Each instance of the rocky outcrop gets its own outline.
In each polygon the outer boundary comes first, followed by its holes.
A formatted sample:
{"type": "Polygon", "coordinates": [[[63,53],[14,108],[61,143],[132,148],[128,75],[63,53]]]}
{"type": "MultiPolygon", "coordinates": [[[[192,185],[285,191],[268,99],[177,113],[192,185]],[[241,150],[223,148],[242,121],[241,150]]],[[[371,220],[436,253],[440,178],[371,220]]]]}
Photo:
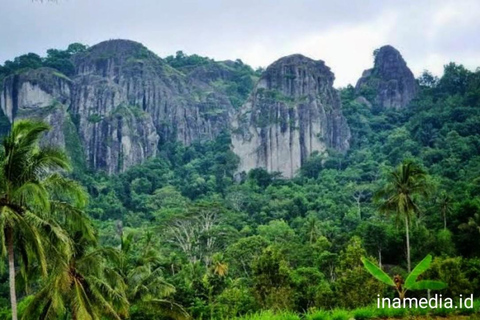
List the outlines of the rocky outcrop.
{"type": "Polygon", "coordinates": [[[292,55],[278,60],[268,67],[262,75],[249,99],[234,118],[232,124],[232,136],[233,150],[240,158],[240,164],[239,171],[247,171],[253,168],[264,168],[270,172],[280,171],[284,177],[292,177],[313,151],[323,152],[330,148],[342,151],[348,150],[349,144],[350,132],[341,111],[341,104],[338,92],[333,87],[334,75],[323,61],[315,61],[301,55],[292,55]]]}
{"type": "Polygon", "coordinates": [[[53,128],[43,141],[65,147],[76,165],[115,174],[156,155],[165,143],[176,141],[188,145],[195,141],[213,140],[223,131],[233,129],[233,149],[241,158],[241,172],[258,167],[280,172],[290,178],[313,151],[323,152],[332,147],[342,152],[349,147],[349,130],[341,111],[340,99],[336,90],[332,87],[334,75],[322,61],[315,61],[300,55],[285,57],[272,64],[261,76],[239,60],[218,62],[197,56],[186,57],[174,61],[160,58],[139,43],[127,40],[111,40],[100,43],[72,56],[71,61],[75,69],[69,77],[49,68],[21,71],[4,79],[0,94],[0,131],[4,132],[6,119],[11,123],[16,118],[40,118],[51,124],[53,128]]]}
{"type": "Polygon", "coordinates": [[[357,96],[363,97],[371,103],[375,107],[379,109],[385,109],[392,108],[399,109],[404,107],[416,96],[418,89],[414,76],[399,52],[393,47],[388,45],[382,47],[374,52],[374,67],[363,72],[362,76],[358,81],[355,88],[357,96]]]}
{"type": "MultiPolygon", "coordinates": [[[[199,71],[195,76],[187,75],[171,67],[161,59],[139,43],[126,40],[110,40],[98,44],[71,58],[76,70],[72,77],[68,78],[52,69],[42,68],[7,77],[4,82],[0,103],[4,113],[11,121],[17,117],[39,117],[51,123],[54,128],[46,139],[61,146],[65,146],[65,136],[78,135],[75,141],[80,142],[84,159],[88,168],[114,173],[121,172],[130,166],[143,162],[146,158],[156,155],[159,145],[171,141],[178,141],[186,145],[196,140],[212,140],[223,130],[228,128],[233,108],[227,95],[210,84],[210,79],[199,71]],[[65,118],[72,123],[64,125],[65,118]]],[[[80,151],[76,148],[75,155],[79,156],[80,151]]]]}
{"type": "Polygon", "coordinates": [[[74,91],[72,97],[72,114],[78,117],[80,137],[84,142],[89,165],[94,168],[115,172],[122,171],[126,168],[156,154],[157,144],[169,141],[179,141],[187,145],[196,140],[209,140],[214,138],[219,132],[227,127],[231,109],[228,99],[214,90],[207,84],[201,81],[187,77],[171,67],[139,43],[125,40],[114,40],[101,43],[91,48],[85,53],[75,57],[76,75],[74,79],[74,91]]]}
{"type": "Polygon", "coordinates": [[[29,118],[43,120],[53,127],[47,134],[43,142],[51,144],[66,147],[66,143],[63,131],[64,124],[68,119],[67,109],[70,104],[70,98],[71,82],[68,78],[52,69],[46,68],[42,68],[6,77],[4,81],[0,96],[0,106],[4,114],[11,123],[14,119],[29,118]]]}

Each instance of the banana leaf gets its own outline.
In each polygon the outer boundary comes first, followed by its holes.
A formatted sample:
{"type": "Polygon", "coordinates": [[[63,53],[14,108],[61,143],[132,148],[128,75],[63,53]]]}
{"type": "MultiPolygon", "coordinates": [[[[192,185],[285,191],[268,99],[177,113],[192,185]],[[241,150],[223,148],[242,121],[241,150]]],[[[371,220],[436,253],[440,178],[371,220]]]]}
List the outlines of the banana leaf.
{"type": "Polygon", "coordinates": [[[394,283],[392,278],[382,270],[370,261],[364,257],[361,258],[361,259],[363,263],[366,270],[373,276],[378,280],[390,286],[395,286],[395,283],[394,283]]]}
{"type": "Polygon", "coordinates": [[[408,289],[413,290],[439,290],[443,289],[447,287],[447,284],[441,281],[425,280],[420,281],[416,282],[408,289]]]}
{"type": "Polygon", "coordinates": [[[431,255],[427,255],[412,271],[408,276],[405,281],[404,286],[407,289],[411,289],[411,288],[415,283],[416,282],[418,277],[429,268],[432,260],[432,256],[431,255]]]}

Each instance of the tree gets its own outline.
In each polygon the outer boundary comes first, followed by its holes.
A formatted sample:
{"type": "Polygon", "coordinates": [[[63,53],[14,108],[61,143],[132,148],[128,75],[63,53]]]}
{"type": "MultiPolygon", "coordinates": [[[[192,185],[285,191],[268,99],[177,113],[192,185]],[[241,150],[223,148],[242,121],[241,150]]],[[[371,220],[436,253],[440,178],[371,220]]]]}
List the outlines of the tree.
{"type": "Polygon", "coordinates": [[[369,223],[365,225],[365,229],[363,230],[364,236],[363,235],[364,241],[364,245],[369,251],[373,252],[378,255],[378,263],[381,269],[382,265],[382,251],[388,247],[388,243],[391,237],[390,231],[387,225],[380,222],[374,223],[369,223]]]}
{"type": "Polygon", "coordinates": [[[268,240],[258,235],[253,235],[255,236],[245,237],[240,239],[236,242],[229,246],[226,250],[226,255],[231,266],[233,270],[233,273],[239,276],[249,277],[251,274],[251,264],[263,251],[269,244],[268,240]]]}
{"type": "Polygon", "coordinates": [[[428,269],[432,261],[432,255],[427,255],[414,269],[407,277],[405,281],[397,274],[393,279],[373,263],[364,257],[361,259],[367,271],[378,280],[396,289],[399,295],[399,298],[403,300],[407,291],[410,290],[440,290],[446,288],[447,286],[443,281],[423,280],[417,281],[418,277],[428,269]]]}
{"type": "Polygon", "coordinates": [[[410,224],[415,215],[420,211],[418,204],[418,196],[422,196],[426,198],[428,194],[429,185],[426,178],[426,172],[415,163],[409,161],[405,161],[398,166],[396,170],[389,172],[386,185],[376,193],[377,200],[383,200],[380,205],[380,211],[388,214],[393,212],[398,220],[403,219],[405,224],[407,253],[407,261],[408,271],[411,272],[410,245],[410,241],[409,230],[410,224]]]}
{"type": "Polygon", "coordinates": [[[14,123],[9,134],[4,138],[0,152],[0,248],[3,255],[8,252],[10,295],[12,314],[12,320],[17,320],[17,307],[15,285],[15,251],[19,252],[20,260],[27,272],[32,262],[32,258],[36,258],[38,265],[45,276],[47,272],[46,251],[46,244],[59,245],[56,251],[68,254],[70,250],[70,241],[58,222],[60,212],[65,212],[73,215],[63,217],[66,223],[71,223],[70,218],[77,218],[78,209],[86,204],[86,197],[81,187],[71,180],[64,178],[61,173],[71,168],[66,154],[58,149],[51,147],[39,146],[39,139],[50,127],[44,123],[26,120],[22,120],[14,123]]]}
{"type": "Polygon", "coordinates": [[[338,303],[341,307],[348,308],[353,308],[365,306],[371,303],[373,298],[378,292],[382,292],[383,286],[372,279],[365,270],[361,262],[361,257],[366,253],[362,245],[361,239],[357,236],[353,236],[348,243],[345,249],[340,252],[336,265],[337,278],[334,283],[336,295],[343,297],[338,303]]]}
{"type": "Polygon", "coordinates": [[[219,225],[222,218],[223,208],[217,204],[213,203],[201,203],[189,208],[187,216],[174,219],[168,230],[169,241],[179,248],[186,256],[190,263],[194,264],[202,259],[206,267],[210,267],[212,255],[219,244],[219,239],[221,235],[219,232],[219,225]]]}
{"type": "Polygon", "coordinates": [[[133,233],[126,235],[120,234],[121,239],[120,256],[117,266],[119,275],[122,277],[127,286],[126,292],[128,300],[132,305],[132,317],[135,315],[144,315],[149,318],[160,315],[172,317],[176,319],[185,319],[189,317],[183,307],[168,298],[175,292],[174,286],[168,283],[163,276],[163,271],[160,265],[159,253],[152,247],[153,237],[153,233],[147,232],[144,238],[145,242],[141,248],[140,257],[134,257],[135,251],[135,238],[133,233]]]}
{"type": "Polygon", "coordinates": [[[451,214],[453,209],[453,202],[451,197],[445,192],[443,192],[439,198],[438,201],[438,205],[440,209],[442,216],[444,224],[444,230],[447,230],[447,215],[451,214]]]}
{"type": "Polygon", "coordinates": [[[37,293],[24,314],[22,319],[34,319],[45,320],[62,318],[69,314],[73,320],[98,320],[105,316],[119,320],[128,315],[128,308],[129,304],[126,297],[126,285],[119,273],[109,266],[108,262],[119,261],[120,252],[112,248],[100,248],[96,246],[96,241],[85,237],[81,232],[77,232],[74,239],[75,247],[74,254],[67,260],[58,261],[56,266],[44,287],[37,293]]]}
{"type": "Polygon", "coordinates": [[[252,265],[254,288],[253,286],[254,293],[260,305],[265,308],[276,309],[287,309],[291,307],[293,300],[293,295],[292,284],[290,274],[291,270],[286,261],[282,259],[281,254],[272,247],[267,247],[262,254],[253,261],[252,265]]]}

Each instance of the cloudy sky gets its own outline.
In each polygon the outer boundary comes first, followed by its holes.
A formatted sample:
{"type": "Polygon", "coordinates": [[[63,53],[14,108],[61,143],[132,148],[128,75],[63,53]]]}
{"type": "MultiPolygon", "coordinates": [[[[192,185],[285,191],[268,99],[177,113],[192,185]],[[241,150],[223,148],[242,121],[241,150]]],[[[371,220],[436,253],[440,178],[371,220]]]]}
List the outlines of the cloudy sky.
{"type": "Polygon", "coordinates": [[[29,0],[0,0],[0,63],[26,52],[33,52],[44,55],[47,48],[65,48],[69,43],[78,42],[92,45],[103,40],[121,38],[139,41],[162,57],[182,50],[188,54],[196,53],[220,60],[238,58],[255,67],[266,66],[277,59],[288,54],[301,53],[315,59],[323,59],[336,75],[335,86],[343,86],[349,83],[355,83],[362,71],[372,66],[372,50],[386,44],[391,44],[401,52],[414,73],[418,76],[425,68],[440,76],[444,64],[454,60],[474,70],[480,65],[480,0],[447,1],[434,0],[352,0],[348,1],[334,0],[199,0],[195,1],[177,0],[173,1],[157,0],[58,0],[54,2],[41,2],[29,0]]]}

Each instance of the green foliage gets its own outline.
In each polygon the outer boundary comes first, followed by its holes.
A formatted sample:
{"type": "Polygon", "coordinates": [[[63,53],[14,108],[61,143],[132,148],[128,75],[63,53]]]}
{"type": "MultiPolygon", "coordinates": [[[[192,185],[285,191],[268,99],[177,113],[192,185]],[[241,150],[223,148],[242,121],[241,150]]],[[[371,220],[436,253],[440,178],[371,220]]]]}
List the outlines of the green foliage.
{"type": "Polygon", "coordinates": [[[366,320],[371,319],[376,317],[376,313],[374,308],[372,307],[362,307],[364,308],[359,308],[354,310],[352,313],[353,317],[357,320],[366,320]]]}
{"type": "MultiPolygon", "coordinates": [[[[15,285],[15,261],[20,267],[21,282],[27,290],[36,275],[46,276],[53,261],[59,260],[63,263],[74,253],[73,241],[68,234],[68,229],[72,226],[77,227],[76,231],[90,237],[93,233],[89,227],[89,223],[82,211],[87,201],[85,192],[76,182],[65,177],[60,172],[72,169],[64,151],[51,147],[40,147],[39,142],[41,135],[50,129],[44,122],[21,120],[15,122],[8,135],[4,138],[0,152],[0,245],[2,257],[8,255],[10,280],[12,315],[13,320],[17,318],[17,311],[15,285]]],[[[46,311],[46,315],[54,314],[46,311]]]]}
{"type": "Polygon", "coordinates": [[[240,320],[300,320],[300,316],[296,314],[288,311],[280,312],[265,311],[258,313],[238,318],[240,320]]]}
{"type": "MultiPolygon", "coordinates": [[[[414,287],[417,288],[415,284],[419,276],[423,273],[429,268],[432,261],[432,257],[431,255],[427,255],[423,260],[418,263],[416,267],[412,270],[406,279],[404,284],[405,288],[413,290],[414,287]]],[[[421,289],[416,289],[418,290],[423,290],[421,289]]]]}
{"type": "Polygon", "coordinates": [[[400,299],[404,299],[405,295],[408,290],[439,290],[447,288],[447,284],[441,281],[423,280],[417,281],[418,277],[425,272],[429,268],[432,261],[432,255],[427,255],[423,260],[419,262],[415,268],[409,273],[404,282],[398,274],[392,280],[386,273],[364,257],[362,257],[362,261],[366,270],[378,280],[390,286],[394,286],[397,291],[400,299]]]}
{"type": "Polygon", "coordinates": [[[7,76],[16,73],[22,72],[29,69],[36,69],[42,67],[49,67],[57,70],[64,75],[69,76],[74,74],[74,66],[71,60],[72,56],[78,53],[84,52],[87,48],[85,45],[78,43],[71,43],[66,50],[51,49],[47,50],[47,56],[43,58],[34,53],[30,53],[16,57],[13,61],[7,60],[4,65],[0,65],[0,82],[7,76]]]}
{"type": "MultiPolygon", "coordinates": [[[[181,51],[177,51],[176,55],[166,57],[165,60],[170,66],[187,75],[198,77],[202,80],[210,84],[216,89],[221,91],[228,95],[231,103],[235,108],[239,108],[246,100],[254,85],[254,80],[258,77],[259,73],[254,71],[249,65],[245,64],[240,60],[232,61],[225,61],[219,62],[209,58],[196,55],[188,55],[181,51]]],[[[205,94],[200,92],[200,95],[205,94]]]]}
{"type": "Polygon", "coordinates": [[[87,117],[87,121],[93,123],[97,123],[101,121],[102,121],[102,116],[101,116],[97,114],[92,114],[87,117]]]}
{"type": "Polygon", "coordinates": [[[364,266],[367,270],[371,274],[378,280],[390,286],[394,287],[395,285],[392,278],[381,269],[364,257],[362,257],[362,261],[364,265],[364,266]]]}
{"type": "MultiPolygon", "coordinates": [[[[415,270],[413,290],[440,285],[424,279],[437,279],[450,285],[440,291],[445,297],[472,292],[480,296],[480,250],[478,245],[480,220],[480,153],[480,111],[480,72],[471,72],[458,65],[448,65],[442,78],[422,76],[419,96],[406,109],[376,111],[356,100],[355,89],[351,86],[340,90],[344,111],[352,133],[352,148],[346,153],[312,154],[294,179],[284,179],[278,174],[255,168],[242,178],[234,176],[239,160],[231,150],[230,136],[225,131],[216,140],[184,146],[176,142],[161,145],[157,157],[114,176],[86,171],[77,134],[67,136],[67,153],[78,169],[72,173],[88,191],[90,198],[86,213],[93,219],[100,245],[90,243],[85,248],[93,252],[110,247],[121,248],[116,257],[104,255],[89,270],[77,270],[103,281],[109,271],[119,274],[119,281],[112,282],[129,303],[128,310],[131,319],[180,318],[190,314],[193,318],[298,319],[302,313],[305,319],[367,319],[433,314],[430,310],[377,309],[372,305],[378,294],[393,297],[392,284],[380,270],[384,268],[390,274],[407,275],[405,234],[409,226],[411,259],[418,262],[430,252],[436,256],[428,270],[415,270]],[[378,281],[365,270],[360,257],[376,257],[364,263],[389,285],[378,281]],[[376,190],[381,190],[379,202],[375,201],[376,190]],[[380,211],[387,211],[393,215],[382,215],[380,211]]],[[[165,60],[172,71],[190,77],[202,77],[214,89],[226,92],[235,106],[241,105],[248,95],[258,73],[239,61],[218,62],[194,55],[178,54],[165,60]]],[[[32,272],[24,272],[21,255],[17,255],[19,297],[40,292],[49,278],[38,277],[40,264],[33,254],[28,257],[32,272]]],[[[3,76],[29,68],[43,66],[45,60],[31,55],[9,65],[13,71],[0,70],[3,76]]],[[[64,75],[68,73],[67,53],[50,50],[51,63],[56,62],[64,75]]],[[[0,274],[0,311],[8,308],[7,276],[0,274]]],[[[114,112],[121,117],[142,116],[141,109],[123,106],[114,112]]],[[[79,119],[72,118],[63,130],[74,133],[79,119]]],[[[265,98],[283,99],[276,92],[265,92],[265,98]]],[[[51,260],[46,263],[50,275],[59,275],[52,268],[51,260]]],[[[126,311],[106,295],[117,311],[126,311]]],[[[62,291],[62,301],[69,301],[68,291],[62,291]]],[[[427,293],[420,291],[410,292],[419,297],[427,293]]],[[[447,315],[454,311],[440,310],[438,314],[447,315]]],[[[64,261],[82,260],[81,255],[64,261]]],[[[77,232],[68,232],[67,238],[74,237],[77,232]]]]}

